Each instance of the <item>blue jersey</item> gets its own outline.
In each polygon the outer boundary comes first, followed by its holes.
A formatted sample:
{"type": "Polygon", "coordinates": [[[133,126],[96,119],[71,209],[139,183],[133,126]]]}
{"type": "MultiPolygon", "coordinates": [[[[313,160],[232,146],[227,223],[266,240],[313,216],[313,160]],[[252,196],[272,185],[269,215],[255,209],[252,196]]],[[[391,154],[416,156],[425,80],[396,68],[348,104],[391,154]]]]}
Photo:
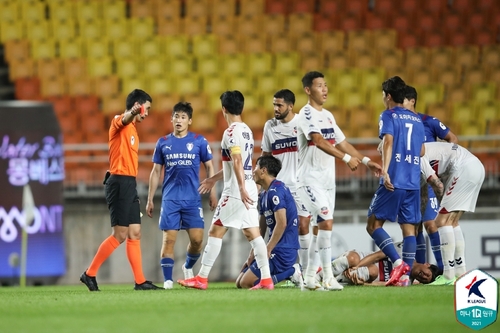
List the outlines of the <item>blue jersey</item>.
{"type": "Polygon", "coordinates": [[[435,142],[438,138],[442,140],[446,137],[450,130],[447,126],[446,126],[438,119],[434,117],[430,116],[426,114],[418,113],[419,117],[422,119],[425,131],[425,142],[435,142]]]}
{"type": "Polygon", "coordinates": [[[269,229],[269,238],[271,237],[275,227],[276,227],[276,222],[274,213],[280,209],[286,209],[286,217],[287,225],[283,234],[276,247],[299,249],[298,234],[298,215],[294,199],[289,189],[281,181],[274,179],[267,191],[262,192],[259,199],[259,206],[260,214],[265,216],[266,222],[269,229]]]}
{"type": "Polygon", "coordinates": [[[162,191],[162,200],[200,200],[200,194],[198,194],[200,162],[204,163],[212,159],[212,153],[209,145],[206,139],[200,135],[189,132],[184,138],[178,138],[171,134],[161,137],[157,142],[153,156],[153,163],[163,165],[164,167],[164,177],[162,191]]]}
{"type": "Polygon", "coordinates": [[[402,107],[395,107],[385,111],[381,114],[379,124],[379,136],[382,140],[385,134],[389,134],[393,136],[394,140],[391,159],[388,171],[389,176],[394,187],[399,189],[414,190],[420,189],[420,155],[423,144],[425,140],[425,131],[421,118],[414,113],[402,107]]]}

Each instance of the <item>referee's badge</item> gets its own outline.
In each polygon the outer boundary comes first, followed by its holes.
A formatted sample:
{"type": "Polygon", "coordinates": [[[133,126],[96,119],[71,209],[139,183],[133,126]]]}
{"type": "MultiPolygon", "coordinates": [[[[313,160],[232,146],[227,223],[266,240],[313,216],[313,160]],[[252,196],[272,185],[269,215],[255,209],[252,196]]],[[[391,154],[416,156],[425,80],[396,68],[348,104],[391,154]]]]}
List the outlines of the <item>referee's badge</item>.
{"type": "Polygon", "coordinates": [[[193,143],[187,143],[186,146],[189,151],[191,151],[192,150],[194,146],[193,143]]]}
{"type": "Polygon", "coordinates": [[[130,141],[132,146],[134,146],[135,142],[135,136],[132,135],[130,141]]]}

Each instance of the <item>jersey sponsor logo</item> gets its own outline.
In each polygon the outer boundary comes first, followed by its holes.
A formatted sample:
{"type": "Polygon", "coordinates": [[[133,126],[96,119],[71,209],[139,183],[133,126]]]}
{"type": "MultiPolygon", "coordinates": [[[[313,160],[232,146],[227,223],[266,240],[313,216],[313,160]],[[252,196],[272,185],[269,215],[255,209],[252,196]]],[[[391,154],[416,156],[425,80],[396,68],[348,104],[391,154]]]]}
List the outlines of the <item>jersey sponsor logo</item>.
{"type": "Polygon", "coordinates": [[[188,150],[189,151],[191,151],[192,150],[194,146],[193,143],[188,143],[187,142],[186,147],[188,150]]]}
{"type": "Polygon", "coordinates": [[[325,128],[320,130],[322,134],[324,139],[328,141],[332,144],[335,144],[335,133],[333,128],[325,128]]]}
{"type": "Polygon", "coordinates": [[[278,140],[275,141],[272,145],[272,151],[273,155],[282,154],[282,153],[298,151],[298,147],[297,140],[294,136],[293,138],[286,138],[278,140]]]}

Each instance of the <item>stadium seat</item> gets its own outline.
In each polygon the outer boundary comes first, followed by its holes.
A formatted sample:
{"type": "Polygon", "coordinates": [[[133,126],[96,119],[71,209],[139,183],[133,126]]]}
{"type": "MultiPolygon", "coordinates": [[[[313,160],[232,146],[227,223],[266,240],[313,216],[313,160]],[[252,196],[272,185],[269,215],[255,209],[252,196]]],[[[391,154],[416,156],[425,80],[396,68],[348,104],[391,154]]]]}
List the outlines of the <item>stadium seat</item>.
{"type": "Polygon", "coordinates": [[[162,17],[158,18],[157,25],[157,31],[158,35],[163,36],[176,36],[183,33],[184,29],[184,21],[180,17],[177,16],[173,17],[168,17],[166,18],[162,17]]]}
{"type": "Polygon", "coordinates": [[[152,109],[153,107],[153,112],[164,113],[171,113],[174,105],[180,101],[181,100],[179,95],[175,93],[171,92],[167,93],[159,94],[151,94],[153,100],[152,109]]]}
{"type": "Polygon", "coordinates": [[[78,20],[81,23],[100,19],[103,17],[100,15],[104,12],[102,7],[102,3],[99,1],[76,1],[76,16],[78,20]]]}
{"type": "Polygon", "coordinates": [[[33,59],[54,58],[56,57],[56,44],[55,40],[51,39],[46,39],[48,40],[36,40],[31,42],[31,56],[33,59]]]}
{"type": "Polygon", "coordinates": [[[171,57],[169,61],[168,62],[170,72],[169,74],[173,76],[180,76],[192,73],[194,69],[194,58],[190,55],[182,55],[184,56],[179,56],[171,57]]]}
{"type": "Polygon", "coordinates": [[[26,37],[25,24],[21,21],[9,22],[11,21],[2,21],[0,24],[0,43],[4,43],[10,40],[17,40],[22,39],[26,37]]]}
{"type": "Polygon", "coordinates": [[[53,38],[59,41],[64,40],[71,40],[77,37],[76,26],[76,20],[67,20],[62,21],[54,20],[48,21],[51,26],[51,34],[53,38]]]}
{"type": "Polygon", "coordinates": [[[120,93],[124,95],[126,95],[135,89],[141,89],[145,91],[150,91],[149,87],[150,83],[150,81],[141,76],[137,76],[135,77],[129,77],[121,78],[121,89],[120,93]]]}
{"type": "Polygon", "coordinates": [[[196,74],[184,74],[181,80],[176,80],[176,82],[172,87],[175,92],[181,95],[192,94],[201,92],[200,91],[200,77],[196,74]]]}
{"type": "Polygon", "coordinates": [[[190,125],[190,130],[198,134],[205,135],[205,133],[211,133],[216,125],[216,118],[210,112],[201,110],[194,110],[193,115],[193,121],[191,127],[190,125]]]}
{"type": "Polygon", "coordinates": [[[164,19],[179,18],[181,17],[181,13],[182,9],[181,10],[182,2],[175,0],[155,0],[154,3],[153,8],[156,20],[159,21],[164,19]]]}
{"type": "MultiPolygon", "coordinates": [[[[443,123],[448,126],[448,121],[451,120],[451,109],[449,104],[447,103],[439,102],[441,103],[432,103],[428,105],[424,113],[425,113],[440,120],[443,123]]],[[[421,110],[420,105],[419,106],[417,102],[417,108],[421,110]]],[[[451,130],[454,132],[454,129],[451,130]]]]}
{"type": "Polygon", "coordinates": [[[428,105],[443,102],[444,96],[444,85],[439,83],[429,83],[429,84],[417,86],[419,85],[414,86],[417,90],[418,96],[418,104],[426,108],[428,105]]]}
{"type": "Polygon", "coordinates": [[[292,42],[292,38],[286,33],[280,33],[282,34],[277,34],[269,36],[268,45],[269,45],[268,50],[273,53],[288,52],[290,52],[293,48],[292,42]]]}
{"type": "MultiPolygon", "coordinates": [[[[227,73],[231,75],[236,75],[246,73],[248,73],[248,58],[246,54],[240,53],[235,53],[233,54],[227,54],[221,56],[221,64],[223,73],[227,73]]],[[[220,43],[223,44],[225,43],[220,43]]]]}
{"type": "Polygon", "coordinates": [[[349,52],[351,60],[351,63],[354,67],[362,69],[366,69],[375,67],[377,64],[375,52],[372,50],[364,50],[360,51],[355,51],[349,52]]]}
{"type": "Polygon", "coordinates": [[[197,115],[201,113],[208,112],[207,110],[208,100],[207,94],[203,92],[196,92],[194,93],[184,94],[182,97],[182,101],[189,102],[191,105],[193,109],[194,114],[197,115]]]}
{"type": "Polygon", "coordinates": [[[482,83],[473,84],[471,87],[471,99],[476,102],[485,102],[494,101],[496,92],[497,86],[495,83],[491,82],[480,82],[482,83]]]}
{"type": "Polygon", "coordinates": [[[3,46],[4,46],[4,58],[7,63],[9,63],[14,60],[27,59],[30,55],[30,42],[26,39],[14,39],[5,42],[3,46]]]}
{"type": "Polygon", "coordinates": [[[147,0],[135,0],[129,2],[130,6],[130,16],[134,18],[143,18],[154,17],[155,13],[153,4],[151,1],[147,0]]]}
{"type": "Polygon", "coordinates": [[[75,110],[81,114],[86,115],[94,114],[95,113],[99,113],[99,100],[98,96],[92,95],[85,95],[83,96],[79,96],[73,97],[73,103],[75,110]]]}
{"type": "MultiPolygon", "coordinates": [[[[211,18],[214,18],[228,16],[235,16],[236,14],[236,1],[234,0],[213,0],[212,3],[211,13],[211,18]]],[[[245,14],[242,16],[246,16],[245,14]]]]}
{"type": "Polygon", "coordinates": [[[120,90],[120,78],[116,75],[108,75],[110,76],[105,76],[94,79],[93,90],[91,93],[101,98],[109,96],[117,95],[120,90]]]}
{"type": "Polygon", "coordinates": [[[293,34],[301,34],[305,32],[313,32],[313,13],[297,13],[295,14],[291,14],[287,16],[288,22],[288,33],[293,34]]]}
{"type": "Polygon", "coordinates": [[[380,67],[372,67],[374,68],[364,69],[359,71],[360,77],[360,85],[366,89],[380,89],[382,83],[386,78],[386,72],[384,68],[380,67]]]}
{"type": "Polygon", "coordinates": [[[403,59],[404,59],[402,50],[398,48],[393,48],[395,49],[381,51],[377,51],[376,55],[377,61],[376,65],[386,69],[387,70],[399,67],[403,64],[403,59]]]}
{"type": "Polygon", "coordinates": [[[300,57],[298,53],[294,52],[282,52],[274,54],[274,70],[281,73],[286,73],[295,71],[299,67],[300,63],[300,57]]]}
{"type": "Polygon", "coordinates": [[[452,47],[446,46],[443,46],[439,47],[434,47],[430,49],[430,64],[431,62],[433,68],[440,67],[444,67],[454,62],[454,51],[452,47]]]}
{"type": "Polygon", "coordinates": [[[32,21],[26,22],[26,38],[31,41],[36,40],[43,40],[51,38],[52,35],[51,30],[49,23],[50,22],[43,20],[45,21],[32,21]]]}
{"type": "Polygon", "coordinates": [[[422,39],[423,43],[422,44],[427,47],[433,48],[437,47],[442,46],[444,45],[446,41],[446,37],[444,33],[440,30],[436,29],[437,30],[433,30],[423,33],[422,39]]]}
{"type": "Polygon", "coordinates": [[[263,16],[262,21],[266,23],[261,26],[261,30],[260,33],[269,36],[277,34],[284,33],[285,31],[286,24],[285,23],[285,16],[282,14],[270,14],[263,16]]]}
{"type": "MultiPolygon", "coordinates": [[[[340,94],[340,106],[346,108],[356,108],[361,106],[366,105],[367,99],[367,94],[365,89],[361,89],[357,87],[347,89],[343,88],[340,94]]],[[[371,114],[367,113],[359,116],[359,117],[366,116],[367,121],[371,121],[371,114]]],[[[360,119],[356,118],[355,120],[351,120],[351,124],[361,125],[357,121],[360,119]]],[[[367,110],[363,108],[364,112],[367,110]]]]}
{"type": "Polygon", "coordinates": [[[33,77],[28,78],[19,78],[15,80],[15,98],[18,100],[40,100],[40,82],[39,78],[33,77]]]}
{"type": "Polygon", "coordinates": [[[206,34],[208,31],[208,17],[206,16],[198,16],[194,17],[191,17],[182,19],[185,21],[183,25],[183,33],[188,36],[193,36],[197,35],[206,34]]]}
{"type": "Polygon", "coordinates": [[[123,79],[125,78],[129,78],[141,75],[143,71],[143,69],[140,62],[135,61],[135,59],[131,58],[117,58],[116,63],[116,73],[119,77],[123,79]]]}
{"type": "Polygon", "coordinates": [[[279,79],[275,74],[275,72],[269,72],[267,73],[259,74],[254,77],[256,83],[255,92],[255,93],[264,95],[265,94],[270,94],[279,87],[279,79]]]}
{"type": "Polygon", "coordinates": [[[10,60],[9,67],[9,80],[14,83],[17,79],[24,78],[30,78],[36,76],[36,63],[33,59],[29,58],[21,58],[17,59],[10,60]]]}
{"type": "Polygon", "coordinates": [[[63,72],[66,77],[72,77],[76,78],[86,76],[87,74],[87,68],[86,59],[84,58],[71,58],[67,59],[60,59],[62,60],[63,72]]]}
{"type": "Polygon", "coordinates": [[[300,66],[301,70],[305,73],[310,71],[317,70],[321,68],[325,68],[325,60],[322,54],[311,52],[312,53],[307,53],[302,55],[301,58],[301,64],[300,66]]]}
{"type": "Polygon", "coordinates": [[[107,57],[111,55],[110,48],[110,43],[108,38],[104,38],[103,37],[99,38],[93,39],[88,39],[84,41],[85,45],[86,55],[89,58],[100,58],[107,57]]]}
{"type": "Polygon", "coordinates": [[[69,113],[73,111],[73,101],[71,97],[67,95],[63,95],[65,96],[60,96],[50,97],[45,99],[46,101],[51,103],[53,107],[55,113],[58,119],[61,117],[63,117],[69,113]]]}
{"type": "Polygon", "coordinates": [[[164,48],[165,38],[158,36],[145,39],[141,39],[140,44],[139,52],[138,53],[141,58],[145,60],[148,59],[157,59],[164,56],[164,48]]]}
{"type": "Polygon", "coordinates": [[[345,32],[338,30],[333,31],[328,31],[322,32],[318,34],[318,40],[320,43],[321,52],[328,52],[326,53],[336,52],[344,50],[345,40],[345,32]]]}
{"type": "Polygon", "coordinates": [[[196,72],[202,76],[208,76],[217,75],[220,73],[221,67],[220,63],[221,63],[220,57],[217,55],[213,55],[211,56],[200,56],[196,58],[196,66],[197,70],[196,72]]]}
{"type": "Polygon", "coordinates": [[[445,33],[446,37],[446,44],[457,47],[464,46],[468,44],[469,42],[468,33],[462,29],[459,29],[459,30],[451,32],[448,31],[445,33]]]}
{"type": "Polygon", "coordinates": [[[347,44],[348,50],[354,50],[359,51],[372,50],[374,37],[373,36],[373,32],[369,30],[356,30],[347,32],[347,44]]]}
{"type": "Polygon", "coordinates": [[[475,45],[465,45],[463,46],[458,46],[454,48],[455,54],[455,64],[463,68],[468,68],[473,66],[479,63],[479,47],[475,45]]]}
{"type": "Polygon", "coordinates": [[[210,56],[217,53],[218,47],[218,37],[213,34],[204,34],[202,35],[196,35],[192,37],[192,53],[197,57],[201,57],[210,56]]]}
{"type": "Polygon", "coordinates": [[[452,86],[460,83],[460,77],[461,79],[460,71],[456,67],[452,67],[451,63],[450,65],[444,67],[434,68],[433,67],[432,74],[434,82],[442,83],[446,87],[452,86]]]}
{"type": "Polygon", "coordinates": [[[243,51],[247,53],[263,53],[267,51],[267,45],[266,40],[263,35],[258,34],[255,34],[247,36],[241,40],[241,44],[243,47],[243,51]]]}
{"type": "Polygon", "coordinates": [[[248,57],[247,71],[253,75],[257,75],[266,73],[272,71],[273,67],[273,57],[271,53],[267,53],[261,52],[263,53],[259,53],[249,54],[248,57]]]}
{"type": "Polygon", "coordinates": [[[325,53],[327,54],[328,68],[331,69],[344,69],[349,67],[350,66],[348,52],[340,50],[335,52],[329,53],[325,53]]]}
{"type": "Polygon", "coordinates": [[[481,62],[484,66],[493,67],[500,67],[500,45],[496,44],[492,44],[494,45],[485,45],[481,48],[482,54],[481,58],[481,62]]]}
{"type": "Polygon", "coordinates": [[[61,60],[56,58],[52,59],[48,58],[42,58],[44,59],[39,59],[36,61],[37,69],[37,76],[41,78],[49,78],[61,76],[63,75],[63,69],[61,60]]]}
{"type": "Polygon", "coordinates": [[[236,33],[241,36],[255,35],[259,34],[263,22],[260,16],[241,16],[236,18],[235,25],[236,33]]]}
{"type": "MultiPolygon", "coordinates": [[[[248,75],[242,74],[238,75],[238,74],[229,73],[231,74],[227,74],[227,90],[233,90],[237,89],[243,93],[245,97],[245,106],[247,103],[247,94],[250,94],[254,92],[254,85],[253,78],[248,75]]],[[[220,100],[219,103],[220,105],[220,100]]]]}
{"type": "Polygon", "coordinates": [[[64,59],[75,58],[79,58],[85,56],[86,54],[83,40],[79,38],[75,38],[73,39],[63,40],[59,40],[58,44],[59,46],[58,51],[59,49],[59,57],[64,59]]]}
{"type": "Polygon", "coordinates": [[[217,36],[221,39],[225,36],[234,34],[236,30],[236,16],[220,16],[218,17],[213,17],[210,21],[208,32],[217,36]]]}
{"type": "Polygon", "coordinates": [[[126,99],[126,95],[121,95],[117,94],[117,95],[106,96],[102,97],[102,103],[101,112],[105,115],[110,115],[112,116],[117,115],[123,113],[126,107],[125,103],[126,99]]]}
{"type": "Polygon", "coordinates": [[[110,1],[107,1],[103,9],[104,9],[102,13],[103,19],[108,20],[118,20],[122,19],[126,17],[126,2],[123,0],[114,0],[110,1]]]}
{"type": "Polygon", "coordinates": [[[94,80],[88,77],[67,77],[67,81],[68,85],[67,93],[71,96],[88,95],[93,93],[93,88],[94,80]]]}
{"type": "Polygon", "coordinates": [[[477,117],[477,113],[476,111],[475,104],[472,102],[458,102],[453,104],[452,111],[452,119],[453,121],[460,122],[466,124],[473,122],[477,117]]]}
{"type": "Polygon", "coordinates": [[[207,0],[186,0],[184,4],[185,4],[184,11],[185,9],[185,16],[190,20],[194,17],[198,17],[205,16],[210,13],[210,6],[207,0]]]}
{"type": "Polygon", "coordinates": [[[150,95],[158,95],[171,94],[173,91],[175,82],[174,81],[171,77],[166,77],[161,75],[159,76],[150,78],[149,81],[149,91],[150,95]]]}
{"type": "Polygon", "coordinates": [[[305,32],[303,33],[290,36],[292,37],[294,47],[293,50],[298,52],[301,54],[313,52],[317,50],[318,44],[318,40],[317,35],[313,32],[305,32]]]}
{"type": "Polygon", "coordinates": [[[129,27],[128,21],[124,18],[119,19],[111,19],[104,21],[104,36],[110,40],[115,40],[128,38],[132,35],[132,31],[129,27]]]}
{"type": "Polygon", "coordinates": [[[469,98],[469,92],[467,88],[462,84],[458,84],[448,87],[446,93],[446,98],[448,101],[459,102],[464,102],[468,100],[469,98]]]}
{"type": "Polygon", "coordinates": [[[107,76],[113,74],[113,62],[111,57],[104,57],[102,58],[96,58],[92,59],[92,58],[87,61],[88,75],[92,77],[107,76]]]}
{"type": "Polygon", "coordinates": [[[255,1],[250,1],[252,2],[244,1],[240,1],[239,4],[239,14],[243,16],[246,15],[259,16],[265,13],[265,0],[257,0],[255,1]]]}
{"type": "Polygon", "coordinates": [[[364,22],[363,27],[365,29],[372,30],[376,31],[377,30],[386,28],[389,25],[390,19],[387,18],[391,15],[388,14],[384,15],[376,14],[372,12],[367,12],[367,13],[364,18],[364,22]]]}
{"type": "Polygon", "coordinates": [[[481,83],[485,81],[485,75],[482,70],[480,66],[476,65],[466,69],[464,75],[464,82],[471,84],[481,83]]]}
{"type": "Polygon", "coordinates": [[[313,21],[313,30],[317,32],[323,32],[332,31],[336,29],[337,27],[336,20],[335,20],[330,16],[324,15],[326,14],[315,14],[313,21]]]}
{"type": "Polygon", "coordinates": [[[61,1],[52,1],[48,2],[49,16],[51,21],[64,21],[76,19],[75,11],[75,7],[76,3],[71,1],[59,0],[61,1]]]}
{"type": "Polygon", "coordinates": [[[346,32],[353,31],[357,31],[361,30],[362,26],[362,17],[359,16],[353,13],[351,13],[344,16],[344,15],[339,17],[339,29],[344,31],[346,32]]]}
{"type": "Polygon", "coordinates": [[[18,21],[21,21],[21,6],[17,3],[13,1],[10,2],[2,3],[2,9],[0,12],[0,22],[11,23],[18,21]]]}
{"type": "Polygon", "coordinates": [[[79,36],[84,39],[90,39],[95,40],[99,39],[103,37],[104,26],[103,22],[99,21],[95,19],[91,21],[80,21],[78,22],[78,26],[79,36]]]}
{"type": "Polygon", "coordinates": [[[393,29],[378,29],[372,31],[373,45],[376,45],[376,48],[383,51],[388,50],[392,50],[396,48],[397,40],[397,31],[393,29]]]}
{"type": "Polygon", "coordinates": [[[411,29],[409,30],[398,30],[398,47],[404,50],[417,47],[420,43],[420,38],[411,29]]]}
{"type": "Polygon", "coordinates": [[[360,81],[360,77],[359,70],[355,68],[348,68],[336,70],[334,69],[330,71],[334,80],[330,85],[335,84],[335,86],[341,87],[344,89],[359,88],[360,81]]]}
{"type": "Polygon", "coordinates": [[[62,77],[54,77],[50,78],[41,78],[40,91],[42,97],[59,96],[67,94],[67,81],[62,77]]]}
{"type": "Polygon", "coordinates": [[[165,51],[168,56],[184,56],[188,54],[189,52],[189,41],[187,36],[183,35],[179,35],[177,36],[167,36],[165,39],[165,51]]]}
{"type": "Polygon", "coordinates": [[[428,66],[430,57],[429,55],[430,53],[428,48],[420,47],[414,47],[416,48],[411,48],[406,50],[406,58],[405,63],[407,68],[412,68],[419,67],[428,66]]]}
{"type": "Polygon", "coordinates": [[[482,101],[476,102],[476,108],[478,111],[478,116],[480,122],[487,123],[500,119],[500,101],[496,100],[491,100],[486,102],[482,101]]]}

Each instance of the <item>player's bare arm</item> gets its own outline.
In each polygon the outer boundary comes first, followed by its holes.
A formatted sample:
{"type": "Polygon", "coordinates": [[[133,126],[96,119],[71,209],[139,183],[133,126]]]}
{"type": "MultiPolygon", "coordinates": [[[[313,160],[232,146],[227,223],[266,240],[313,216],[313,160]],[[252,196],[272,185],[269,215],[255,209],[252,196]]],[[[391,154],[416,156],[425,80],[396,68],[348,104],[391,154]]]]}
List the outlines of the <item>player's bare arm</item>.
{"type": "MultiPolygon", "coordinates": [[[[210,189],[209,202],[210,210],[212,211],[217,207],[216,188],[212,187],[211,191],[210,189]]],[[[215,169],[212,160],[210,160],[204,163],[206,171],[208,178],[212,178],[213,177],[215,173],[215,169]]]]}
{"type": "Polygon", "coordinates": [[[220,170],[212,176],[203,180],[200,184],[198,191],[201,194],[206,194],[210,192],[214,186],[216,182],[222,179],[223,179],[223,170],[220,170]]]}
{"type": "Polygon", "coordinates": [[[450,130],[444,138],[444,140],[451,143],[455,143],[458,144],[458,137],[450,130]]]}
{"type": "Polygon", "coordinates": [[[380,176],[382,172],[382,168],[379,164],[372,161],[368,157],[364,156],[351,144],[346,140],[345,140],[340,143],[336,145],[336,148],[347,154],[348,154],[357,158],[364,164],[373,172],[375,176],[379,177],[380,176]]]}
{"type": "Polygon", "coordinates": [[[356,157],[352,157],[348,154],[345,153],[338,149],[329,142],[323,138],[322,134],[318,133],[310,133],[309,135],[311,139],[317,148],[330,155],[339,159],[343,160],[349,167],[352,171],[356,170],[358,165],[361,161],[356,157]]]}
{"type": "Polygon", "coordinates": [[[394,187],[392,183],[388,174],[388,170],[390,165],[393,147],[393,136],[389,134],[385,134],[383,138],[381,151],[382,155],[382,175],[384,178],[384,185],[386,189],[390,191],[394,191],[394,187]]]}
{"type": "Polygon", "coordinates": [[[151,218],[153,217],[153,213],[154,205],[153,201],[154,195],[157,189],[158,183],[159,183],[162,169],[163,166],[159,164],[154,163],[153,166],[152,170],[150,174],[149,181],[148,197],[147,200],[146,209],[147,215],[151,218]]]}
{"type": "Polygon", "coordinates": [[[380,250],[367,255],[362,259],[361,259],[355,267],[351,267],[356,270],[358,267],[362,267],[370,265],[376,263],[381,260],[385,258],[387,256],[380,250]]]}
{"type": "Polygon", "coordinates": [[[246,190],[245,185],[245,177],[242,159],[241,154],[237,153],[231,153],[231,157],[233,161],[233,168],[237,181],[240,193],[241,199],[247,209],[255,202],[251,198],[246,190]]]}
{"type": "Polygon", "coordinates": [[[284,208],[277,210],[274,214],[276,222],[276,225],[273,232],[271,237],[268,242],[267,247],[268,253],[268,257],[269,257],[272,251],[278,243],[283,235],[284,232],[286,228],[287,223],[286,216],[286,210],[287,209],[284,208]]]}

